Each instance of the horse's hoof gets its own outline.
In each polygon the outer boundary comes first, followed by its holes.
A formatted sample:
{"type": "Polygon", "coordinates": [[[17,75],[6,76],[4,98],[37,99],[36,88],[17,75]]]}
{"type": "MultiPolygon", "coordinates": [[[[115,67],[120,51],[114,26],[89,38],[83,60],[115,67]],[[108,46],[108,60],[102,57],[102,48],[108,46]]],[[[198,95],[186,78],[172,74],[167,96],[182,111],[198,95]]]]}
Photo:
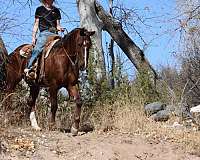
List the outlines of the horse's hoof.
{"type": "Polygon", "coordinates": [[[77,129],[72,126],[71,129],[72,136],[77,136],[78,134],[78,129],[77,129]]]}

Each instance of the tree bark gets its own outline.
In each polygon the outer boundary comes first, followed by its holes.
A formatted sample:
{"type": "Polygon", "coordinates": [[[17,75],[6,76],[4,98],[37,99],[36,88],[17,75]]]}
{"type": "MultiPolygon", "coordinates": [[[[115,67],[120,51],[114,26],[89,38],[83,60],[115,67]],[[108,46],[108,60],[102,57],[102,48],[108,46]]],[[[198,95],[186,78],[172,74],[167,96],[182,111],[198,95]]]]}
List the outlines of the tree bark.
{"type": "Polygon", "coordinates": [[[9,56],[8,55],[7,49],[5,47],[2,37],[0,35],[0,54],[4,56],[5,57],[9,56]]]}
{"type": "MultiPolygon", "coordinates": [[[[110,73],[111,71],[111,76],[110,80],[111,88],[114,89],[115,87],[115,73],[116,75],[115,70],[115,62],[114,47],[114,42],[112,38],[111,38],[109,46],[109,52],[111,59],[111,69],[110,73]]],[[[113,4],[113,0],[109,0],[109,7],[111,16],[113,16],[113,9],[112,11],[113,4]]]]}
{"type": "Polygon", "coordinates": [[[158,78],[156,72],[145,57],[144,53],[143,52],[131,39],[125,32],[122,27],[121,23],[117,22],[112,16],[107,13],[99,3],[95,1],[96,12],[99,18],[102,22],[104,24],[103,29],[109,33],[113,39],[123,51],[133,64],[140,73],[143,73],[144,71],[151,75],[153,79],[153,83],[155,84],[155,80],[158,78]]]}
{"type": "Polygon", "coordinates": [[[94,76],[97,78],[95,78],[98,82],[105,78],[106,72],[105,61],[103,52],[102,41],[102,27],[103,25],[99,20],[96,14],[95,8],[94,4],[95,0],[77,0],[78,7],[80,18],[80,26],[86,28],[86,29],[91,31],[95,31],[95,35],[92,37],[93,45],[93,49],[91,57],[92,55],[93,57],[93,62],[92,66],[94,67],[94,76]]]}

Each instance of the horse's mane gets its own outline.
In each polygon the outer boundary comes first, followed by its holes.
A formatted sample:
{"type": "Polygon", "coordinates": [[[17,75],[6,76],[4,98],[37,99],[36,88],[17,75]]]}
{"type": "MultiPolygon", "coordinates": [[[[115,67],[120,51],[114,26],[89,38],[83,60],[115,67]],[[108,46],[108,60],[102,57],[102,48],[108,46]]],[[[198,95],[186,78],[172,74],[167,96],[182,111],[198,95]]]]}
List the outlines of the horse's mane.
{"type": "Polygon", "coordinates": [[[73,43],[74,45],[74,43],[76,39],[76,34],[74,34],[82,29],[80,28],[76,28],[74,29],[68,33],[64,35],[64,37],[62,39],[55,43],[54,47],[52,48],[58,48],[62,46],[64,42],[65,44],[66,40],[68,44],[73,45],[71,44],[69,43],[73,43]]]}
{"type": "Polygon", "coordinates": [[[76,32],[81,30],[81,28],[76,28],[74,29],[67,34],[63,37],[63,40],[66,40],[73,37],[75,35],[75,31],[76,32]]]}

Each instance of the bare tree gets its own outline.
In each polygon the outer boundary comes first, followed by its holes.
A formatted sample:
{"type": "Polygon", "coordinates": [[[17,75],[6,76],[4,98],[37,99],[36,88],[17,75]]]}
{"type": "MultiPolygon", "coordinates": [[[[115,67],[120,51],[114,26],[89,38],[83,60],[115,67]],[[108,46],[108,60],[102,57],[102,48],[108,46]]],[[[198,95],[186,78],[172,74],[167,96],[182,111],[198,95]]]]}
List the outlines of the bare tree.
{"type": "MultiPolygon", "coordinates": [[[[87,29],[91,29],[91,26],[96,26],[97,31],[97,38],[101,38],[101,34],[102,30],[104,30],[108,32],[114,40],[127,56],[130,60],[135,66],[137,70],[141,73],[146,72],[153,78],[153,81],[157,79],[157,75],[155,71],[151,65],[150,65],[143,52],[131,39],[125,32],[122,27],[121,23],[115,20],[110,14],[105,11],[101,5],[94,0],[89,0],[85,1],[85,0],[81,1],[79,0],[77,1],[81,20],[81,24],[85,24],[84,25],[87,29]]],[[[101,42],[101,39],[97,40],[101,42]]],[[[101,58],[100,61],[101,63],[101,58]]]]}
{"type": "Polygon", "coordinates": [[[80,26],[83,27],[84,27],[89,30],[95,31],[96,33],[93,37],[93,59],[93,65],[96,77],[95,79],[98,81],[101,81],[104,77],[105,79],[106,72],[105,65],[105,61],[102,46],[102,29],[103,25],[101,21],[97,17],[94,4],[95,0],[77,0],[78,7],[80,18],[80,26]]]}
{"type": "MultiPolygon", "coordinates": [[[[111,74],[110,82],[112,89],[114,89],[115,85],[115,77],[114,79],[115,75],[115,62],[114,47],[114,41],[115,40],[111,39],[109,45],[109,54],[111,58],[111,72],[110,70],[111,74]]],[[[110,12],[111,16],[113,16],[113,8],[112,10],[113,6],[113,0],[109,0],[109,4],[110,12]]]]}
{"type": "Polygon", "coordinates": [[[178,0],[177,3],[177,7],[180,12],[181,10],[181,15],[180,13],[179,18],[180,26],[182,30],[181,53],[180,57],[181,65],[181,71],[180,69],[182,87],[180,88],[185,88],[183,97],[184,97],[183,101],[189,106],[194,106],[200,104],[200,98],[199,100],[200,94],[200,62],[200,40],[199,36],[200,32],[200,26],[199,28],[200,23],[199,16],[200,9],[200,5],[199,1],[193,0],[178,0]]]}
{"type": "Polygon", "coordinates": [[[155,80],[157,77],[157,75],[155,71],[151,65],[150,65],[143,52],[131,39],[124,31],[120,23],[111,17],[103,8],[99,3],[96,3],[96,11],[99,18],[100,18],[104,25],[103,29],[107,31],[111,36],[113,39],[119,46],[124,52],[131,61],[135,66],[138,70],[139,72],[143,72],[145,70],[149,72],[153,77],[155,80]]]}

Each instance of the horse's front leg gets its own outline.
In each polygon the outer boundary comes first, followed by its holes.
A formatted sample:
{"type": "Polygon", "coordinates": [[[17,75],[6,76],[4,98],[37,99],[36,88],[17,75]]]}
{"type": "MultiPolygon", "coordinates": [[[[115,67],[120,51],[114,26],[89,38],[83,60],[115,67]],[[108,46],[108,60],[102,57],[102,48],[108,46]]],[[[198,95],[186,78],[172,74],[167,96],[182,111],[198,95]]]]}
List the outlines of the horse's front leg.
{"type": "Polygon", "coordinates": [[[76,102],[76,107],[75,109],[73,119],[74,117],[74,122],[71,128],[71,132],[74,136],[78,134],[79,125],[80,121],[81,109],[82,104],[80,96],[78,90],[76,86],[71,86],[67,88],[69,89],[68,90],[70,94],[70,96],[73,96],[74,98],[75,104],[76,102]]]}
{"type": "Polygon", "coordinates": [[[55,118],[56,116],[56,112],[58,107],[57,100],[57,94],[58,90],[57,89],[53,87],[54,88],[50,88],[49,90],[50,94],[51,110],[50,117],[49,125],[49,129],[52,130],[56,128],[55,118]]]}
{"type": "Polygon", "coordinates": [[[28,100],[28,104],[30,108],[29,114],[30,112],[30,120],[32,128],[36,130],[41,130],[41,129],[38,125],[35,114],[36,107],[35,105],[37,97],[39,93],[39,87],[35,86],[31,86],[30,89],[30,95],[28,100]]]}

